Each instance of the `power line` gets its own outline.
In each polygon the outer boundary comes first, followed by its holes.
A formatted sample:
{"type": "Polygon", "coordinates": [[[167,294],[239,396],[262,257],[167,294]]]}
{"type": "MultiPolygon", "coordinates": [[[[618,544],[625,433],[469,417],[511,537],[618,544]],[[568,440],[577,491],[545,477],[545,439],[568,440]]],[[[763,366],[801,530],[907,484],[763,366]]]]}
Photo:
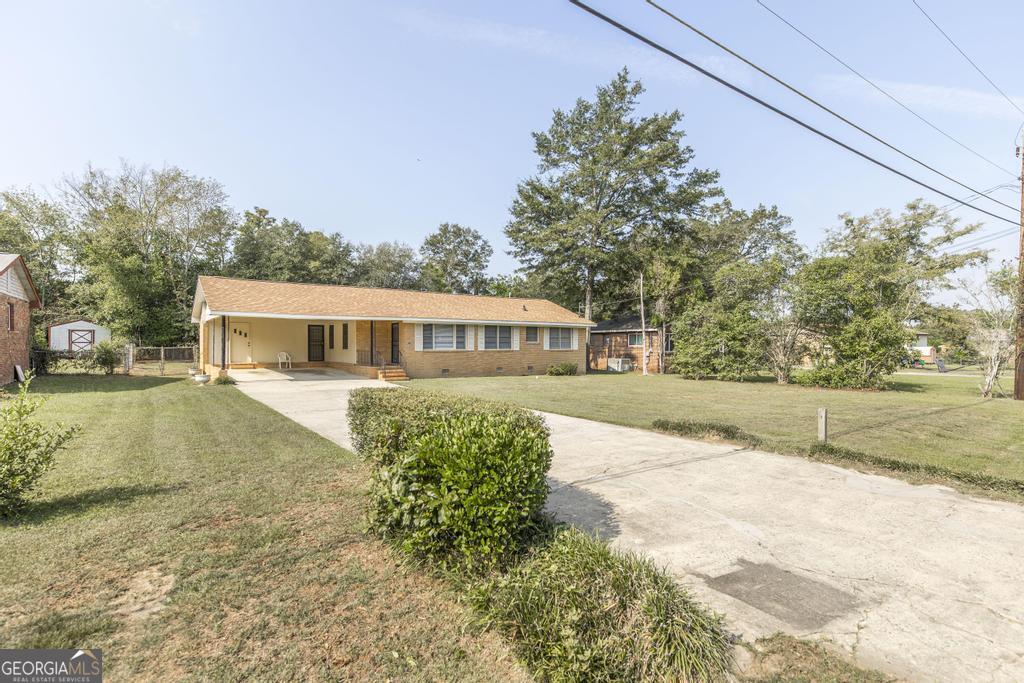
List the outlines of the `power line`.
{"type": "Polygon", "coordinates": [[[873,81],[865,76],[787,20],[768,6],[761,0],[757,0],[758,4],[834,60],[924,123],[958,145],[989,164],[1015,178],[1018,175],[986,157],[940,128],[917,112],[873,81]]]}
{"type": "MultiPolygon", "coordinates": [[[[1012,183],[1003,183],[974,194],[962,198],[962,201],[971,201],[978,197],[983,195],[986,196],[1000,189],[1016,189],[1016,185],[1012,183]]],[[[951,202],[938,207],[943,213],[947,213],[954,208],[958,208],[958,202],[951,202]]]]}
{"type": "Polygon", "coordinates": [[[949,245],[954,248],[942,253],[947,254],[953,254],[974,249],[984,244],[1001,239],[1008,236],[1018,234],[1020,228],[1013,228],[982,236],[958,245],[949,245]]]}
{"type": "Polygon", "coordinates": [[[1024,110],[1018,105],[1000,88],[992,80],[937,23],[916,0],[912,0],[914,4],[918,9],[939,32],[990,85],[1013,107],[1022,114],[1024,114],[1024,110]]]}
{"type": "Polygon", "coordinates": [[[848,125],[906,158],[956,184],[970,191],[979,197],[983,197],[995,203],[1019,213],[1019,208],[988,196],[986,192],[978,190],[950,176],[915,157],[867,130],[815,99],[741,55],[663,7],[653,0],[646,0],[648,4],[654,7],[678,23],[764,75],[790,91],[848,125]]]}
{"type": "Polygon", "coordinates": [[[1017,226],[1017,222],[961,200],[952,195],[913,177],[851,146],[774,106],[736,85],[710,72],[689,60],[578,0],[568,0],[574,5],[614,27],[705,76],[721,84],[752,101],[829,141],[866,160],[899,176],[946,198],[974,209],[991,217],[1017,226]]]}

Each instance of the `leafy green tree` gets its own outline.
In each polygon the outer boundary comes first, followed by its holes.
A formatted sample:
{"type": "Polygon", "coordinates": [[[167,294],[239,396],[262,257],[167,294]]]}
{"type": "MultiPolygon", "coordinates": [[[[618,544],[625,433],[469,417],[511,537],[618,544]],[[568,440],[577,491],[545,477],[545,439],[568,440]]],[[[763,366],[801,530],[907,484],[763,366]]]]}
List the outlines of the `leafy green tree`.
{"type": "Polygon", "coordinates": [[[690,221],[690,228],[675,258],[676,268],[671,269],[681,274],[680,292],[672,306],[675,349],[674,368],[688,376],[739,379],[769,368],[780,383],[788,382],[792,365],[799,358],[803,336],[799,318],[793,314],[792,278],[806,257],[789,226],[791,222],[774,207],[759,206],[752,211],[738,210],[726,200],[712,206],[690,221]]]}
{"type": "Polygon", "coordinates": [[[116,336],[142,343],[173,344],[192,339],[196,332],[188,317],[197,276],[201,273],[220,272],[226,262],[235,225],[223,188],[215,181],[194,176],[174,167],[156,170],[124,163],[116,176],[90,167],[82,176],[67,178],[62,187],[64,202],[69,211],[81,244],[79,258],[84,268],[83,276],[75,285],[75,298],[101,323],[109,325],[116,336]]]}
{"type": "Polygon", "coordinates": [[[607,86],[599,87],[594,101],[579,99],[571,111],[555,110],[549,130],[533,134],[539,165],[538,174],[520,183],[511,208],[512,218],[505,230],[515,255],[524,265],[524,271],[539,276],[560,302],[573,308],[582,299],[585,317],[592,317],[595,293],[610,278],[622,278],[625,270],[631,283],[639,259],[636,242],[648,242],[654,234],[674,233],[685,229],[683,218],[695,212],[705,199],[716,192],[717,173],[689,168],[694,152],[682,143],[684,133],[677,127],[683,116],[677,111],[640,117],[633,115],[643,87],[623,69],[607,86]]]}
{"type": "Polygon", "coordinates": [[[69,288],[81,274],[76,255],[79,251],[67,212],[59,203],[40,197],[31,189],[0,192],[0,252],[19,254],[24,257],[40,295],[41,307],[33,312],[38,345],[45,344],[45,326],[76,315],[76,304],[70,297],[69,288]]]}
{"type": "Polygon", "coordinates": [[[487,289],[487,278],[485,272],[494,249],[478,231],[455,223],[442,223],[437,230],[426,237],[420,249],[422,284],[433,291],[456,293],[479,294],[487,289]]]}
{"type": "Polygon", "coordinates": [[[971,312],[957,305],[956,306],[925,304],[919,317],[922,329],[927,332],[930,344],[948,360],[962,363],[977,357],[977,350],[973,345],[970,338],[973,330],[973,322],[971,312]]]}
{"type": "Polygon", "coordinates": [[[885,209],[864,217],[843,216],[843,227],[828,236],[818,256],[799,272],[796,308],[818,338],[816,368],[802,377],[804,382],[835,387],[883,389],[887,378],[907,359],[907,321],[919,319],[928,295],[950,284],[948,277],[954,270],[981,259],[983,252],[950,253],[941,251],[955,240],[976,231],[978,225],[958,226],[958,221],[931,205],[915,200],[898,216],[885,209]]]}
{"type": "Polygon", "coordinates": [[[352,246],[337,233],[328,234],[318,231],[308,231],[298,222],[286,219],[279,220],[271,216],[266,209],[257,207],[245,212],[236,237],[232,256],[227,269],[233,276],[251,279],[328,284],[343,284],[351,279],[354,267],[352,246]]]}
{"type": "Polygon", "coordinates": [[[724,380],[740,380],[755,374],[764,367],[769,343],[760,315],[765,292],[773,289],[782,269],[775,260],[761,265],[744,261],[737,261],[719,268],[710,282],[716,294],[711,298],[694,300],[673,324],[673,337],[676,349],[672,360],[674,369],[684,376],[700,379],[712,377],[724,380]]]}
{"type": "Polygon", "coordinates": [[[358,285],[399,289],[418,289],[420,285],[419,263],[414,250],[408,245],[396,241],[394,242],[383,242],[377,245],[362,244],[356,247],[353,283],[358,285]]]}

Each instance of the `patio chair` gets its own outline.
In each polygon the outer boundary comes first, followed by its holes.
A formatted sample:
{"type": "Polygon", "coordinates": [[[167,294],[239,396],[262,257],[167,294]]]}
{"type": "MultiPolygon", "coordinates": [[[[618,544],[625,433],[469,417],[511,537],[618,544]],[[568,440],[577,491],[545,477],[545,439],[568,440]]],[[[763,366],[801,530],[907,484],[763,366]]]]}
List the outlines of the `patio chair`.
{"type": "Polygon", "coordinates": [[[287,367],[287,369],[292,369],[292,359],[290,355],[286,352],[282,351],[277,354],[277,357],[279,368],[280,369],[287,367]]]}

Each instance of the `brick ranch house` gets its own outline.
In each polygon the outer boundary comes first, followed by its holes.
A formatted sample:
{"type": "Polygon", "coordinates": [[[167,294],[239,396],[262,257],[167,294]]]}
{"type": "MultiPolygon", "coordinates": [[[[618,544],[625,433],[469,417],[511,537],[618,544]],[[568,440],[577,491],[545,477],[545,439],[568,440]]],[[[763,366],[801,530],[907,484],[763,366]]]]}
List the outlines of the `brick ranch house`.
{"type": "MultiPolygon", "coordinates": [[[[656,374],[659,370],[659,360],[661,352],[661,329],[648,324],[645,330],[641,325],[640,316],[621,317],[601,322],[591,329],[588,359],[590,370],[609,370],[609,359],[620,358],[631,359],[633,371],[642,371],[643,359],[643,336],[646,335],[648,348],[650,352],[648,358],[648,372],[656,374]]],[[[673,351],[671,333],[666,333],[666,357],[673,351]]]]}
{"type": "Polygon", "coordinates": [[[0,331],[0,386],[17,380],[15,366],[20,366],[24,372],[28,372],[31,340],[31,329],[30,310],[40,307],[40,298],[24,260],[20,255],[0,253],[0,323],[3,327],[0,331]]]}
{"type": "Polygon", "coordinates": [[[295,368],[332,367],[369,377],[410,378],[544,374],[552,364],[575,363],[580,374],[586,372],[586,333],[593,323],[547,300],[465,295],[349,286],[288,283],[200,276],[196,289],[191,321],[199,325],[200,367],[213,376],[233,368],[277,368],[286,353],[295,368]]]}

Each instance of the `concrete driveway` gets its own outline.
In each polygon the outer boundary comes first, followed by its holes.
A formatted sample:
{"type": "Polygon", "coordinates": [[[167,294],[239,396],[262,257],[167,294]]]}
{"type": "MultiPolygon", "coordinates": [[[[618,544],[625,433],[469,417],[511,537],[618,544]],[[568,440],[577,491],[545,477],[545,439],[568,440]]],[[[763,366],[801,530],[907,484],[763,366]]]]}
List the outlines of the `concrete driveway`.
{"type": "Polygon", "coordinates": [[[362,387],[384,387],[389,385],[383,381],[370,379],[329,368],[290,370],[256,369],[250,370],[231,370],[229,374],[238,381],[238,388],[247,395],[265,404],[302,425],[347,449],[352,449],[346,417],[349,391],[362,387]]]}
{"type": "MultiPolygon", "coordinates": [[[[749,640],[778,631],[828,641],[863,665],[916,681],[1024,681],[1024,506],[967,497],[941,486],[919,486],[797,458],[697,441],[546,413],[554,453],[550,507],[558,516],[612,540],[618,547],[646,552],[680,578],[697,596],[728,616],[730,627],[749,640]]],[[[385,383],[330,371],[265,374],[272,371],[234,371],[240,390],[343,446],[349,447],[345,414],[348,390],[360,386],[381,386],[385,383]]]]}

